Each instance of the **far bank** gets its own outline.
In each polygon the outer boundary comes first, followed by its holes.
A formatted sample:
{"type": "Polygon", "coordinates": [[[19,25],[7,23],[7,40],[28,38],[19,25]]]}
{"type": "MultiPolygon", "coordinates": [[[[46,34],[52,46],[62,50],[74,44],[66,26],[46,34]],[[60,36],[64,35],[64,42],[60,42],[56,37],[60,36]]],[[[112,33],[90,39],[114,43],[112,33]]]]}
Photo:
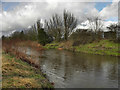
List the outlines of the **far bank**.
{"type": "Polygon", "coordinates": [[[112,41],[107,39],[102,39],[104,40],[97,41],[87,44],[81,44],[77,46],[75,46],[73,45],[73,41],[66,41],[57,43],[55,42],[45,45],[44,48],[51,49],[56,49],[63,50],[61,49],[69,50],[75,52],[80,52],[93,54],[102,55],[107,55],[116,56],[120,56],[119,47],[120,44],[118,43],[116,43],[112,41]]]}

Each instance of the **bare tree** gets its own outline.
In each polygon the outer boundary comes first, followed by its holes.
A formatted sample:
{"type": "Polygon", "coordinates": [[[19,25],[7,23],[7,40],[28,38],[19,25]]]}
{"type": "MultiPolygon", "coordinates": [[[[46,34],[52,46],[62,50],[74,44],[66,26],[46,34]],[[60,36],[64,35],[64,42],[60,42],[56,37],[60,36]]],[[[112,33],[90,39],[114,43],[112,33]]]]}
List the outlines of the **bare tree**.
{"type": "Polygon", "coordinates": [[[54,14],[50,20],[49,21],[45,21],[45,26],[47,30],[48,34],[54,37],[56,41],[60,41],[61,39],[61,38],[63,31],[62,32],[63,28],[62,30],[63,24],[62,23],[62,19],[58,14],[54,14]]]}
{"type": "Polygon", "coordinates": [[[89,26],[90,30],[94,33],[92,33],[93,40],[97,39],[104,38],[103,25],[103,21],[101,17],[97,15],[95,16],[87,16],[87,20],[89,21],[89,26]]]}
{"type": "Polygon", "coordinates": [[[53,15],[51,19],[50,20],[45,22],[46,23],[45,27],[46,26],[48,31],[47,32],[51,35],[58,41],[60,41],[60,40],[62,36],[63,35],[64,35],[64,39],[67,40],[68,40],[68,37],[76,27],[77,25],[77,20],[72,13],[68,12],[69,11],[64,10],[63,15],[63,19],[57,14],[53,15]]]}
{"type": "Polygon", "coordinates": [[[90,29],[96,33],[100,31],[102,31],[103,25],[103,20],[98,16],[93,17],[91,16],[92,17],[87,17],[88,22],[89,20],[90,29]]]}
{"type": "Polygon", "coordinates": [[[77,20],[72,13],[68,12],[69,11],[64,10],[63,16],[64,26],[64,39],[67,40],[68,40],[68,37],[76,27],[77,25],[77,20]]]}
{"type": "Polygon", "coordinates": [[[37,30],[35,24],[34,24],[31,29],[31,33],[33,40],[37,40],[38,31],[37,30]]]}
{"type": "Polygon", "coordinates": [[[43,25],[42,26],[41,20],[37,20],[37,30],[40,30],[41,29],[43,25]]]}
{"type": "Polygon", "coordinates": [[[118,25],[116,24],[111,24],[111,25],[107,27],[110,31],[115,32],[117,32],[118,25]]]}
{"type": "Polygon", "coordinates": [[[120,29],[119,31],[120,27],[119,23],[117,24],[111,24],[111,25],[107,27],[111,32],[116,34],[116,39],[118,39],[120,35],[120,29]]]}

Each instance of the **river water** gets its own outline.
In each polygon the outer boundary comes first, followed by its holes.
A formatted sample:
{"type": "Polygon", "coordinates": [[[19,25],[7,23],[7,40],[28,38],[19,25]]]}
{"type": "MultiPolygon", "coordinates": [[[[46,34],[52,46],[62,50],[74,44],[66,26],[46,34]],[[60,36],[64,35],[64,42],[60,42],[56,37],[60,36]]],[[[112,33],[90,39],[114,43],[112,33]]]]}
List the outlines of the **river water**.
{"type": "Polygon", "coordinates": [[[34,49],[28,48],[25,50],[26,47],[19,49],[22,51],[26,50],[25,51],[26,54],[34,56],[35,57],[33,57],[36,63],[40,63],[40,65],[44,73],[46,73],[47,76],[51,82],[55,82],[54,83],[55,88],[117,88],[118,86],[118,59],[117,57],[109,56],[94,55],[81,53],[77,53],[64,50],[54,50],[56,49],[45,50],[42,54],[34,49]]]}

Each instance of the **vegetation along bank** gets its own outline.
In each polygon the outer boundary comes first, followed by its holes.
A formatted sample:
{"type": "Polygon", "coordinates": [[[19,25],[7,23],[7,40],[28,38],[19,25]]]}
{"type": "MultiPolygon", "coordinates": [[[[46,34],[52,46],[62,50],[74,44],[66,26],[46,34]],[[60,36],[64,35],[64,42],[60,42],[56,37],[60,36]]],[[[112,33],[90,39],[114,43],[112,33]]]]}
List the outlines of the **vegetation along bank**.
{"type": "Polygon", "coordinates": [[[5,53],[3,50],[2,55],[2,88],[43,88],[41,89],[46,88],[53,88],[53,85],[48,81],[49,80],[45,78],[45,74],[42,73],[39,68],[36,68],[32,66],[26,62],[19,59],[15,57],[15,56],[8,53],[5,53]]]}
{"type": "Polygon", "coordinates": [[[80,52],[93,54],[104,55],[119,56],[120,56],[119,47],[120,44],[118,43],[116,43],[112,41],[105,39],[106,40],[102,40],[86,44],[82,44],[78,46],[73,46],[73,42],[71,41],[56,43],[46,44],[48,45],[44,46],[44,48],[51,49],[56,49],[63,50],[61,49],[69,50],[75,52],[80,52]]]}

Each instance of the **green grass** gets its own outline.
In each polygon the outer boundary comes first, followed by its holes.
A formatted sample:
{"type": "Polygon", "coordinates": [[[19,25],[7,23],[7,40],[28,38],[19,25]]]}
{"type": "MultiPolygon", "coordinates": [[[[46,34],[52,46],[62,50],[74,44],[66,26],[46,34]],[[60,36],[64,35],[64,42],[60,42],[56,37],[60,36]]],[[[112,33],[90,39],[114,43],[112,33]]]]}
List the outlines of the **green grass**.
{"type": "Polygon", "coordinates": [[[43,74],[40,70],[35,68],[31,66],[27,63],[16,58],[15,57],[8,54],[5,54],[3,51],[2,56],[2,72],[3,74],[2,79],[3,77],[2,82],[2,87],[5,88],[53,88],[53,87],[50,83],[43,75],[43,74]]]}
{"type": "Polygon", "coordinates": [[[106,55],[119,56],[120,56],[120,53],[118,53],[119,49],[118,51],[118,46],[119,44],[112,42],[114,41],[104,40],[99,41],[101,42],[96,42],[89,44],[83,45],[79,45],[81,46],[76,47],[76,51],[81,52],[89,53],[93,54],[106,55]]]}
{"type": "Polygon", "coordinates": [[[59,48],[59,44],[57,43],[50,43],[52,44],[48,44],[43,47],[49,49],[54,49],[59,48]]]}
{"type": "Polygon", "coordinates": [[[65,48],[63,49],[71,50],[76,49],[73,51],[80,52],[88,53],[92,54],[107,55],[116,56],[120,56],[119,50],[118,47],[120,44],[116,43],[112,42],[114,41],[106,40],[102,40],[98,42],[94,42],[89,44],[82,45],[82,44],[78,46],[74,46],[66,45],[65,41],[64,43],[63,41],[61,45],[61,43],[54,43],[48,44],[44,47],[48,49],[54,48],[52,49],[55,49],[61,47],[65,48]]]}

